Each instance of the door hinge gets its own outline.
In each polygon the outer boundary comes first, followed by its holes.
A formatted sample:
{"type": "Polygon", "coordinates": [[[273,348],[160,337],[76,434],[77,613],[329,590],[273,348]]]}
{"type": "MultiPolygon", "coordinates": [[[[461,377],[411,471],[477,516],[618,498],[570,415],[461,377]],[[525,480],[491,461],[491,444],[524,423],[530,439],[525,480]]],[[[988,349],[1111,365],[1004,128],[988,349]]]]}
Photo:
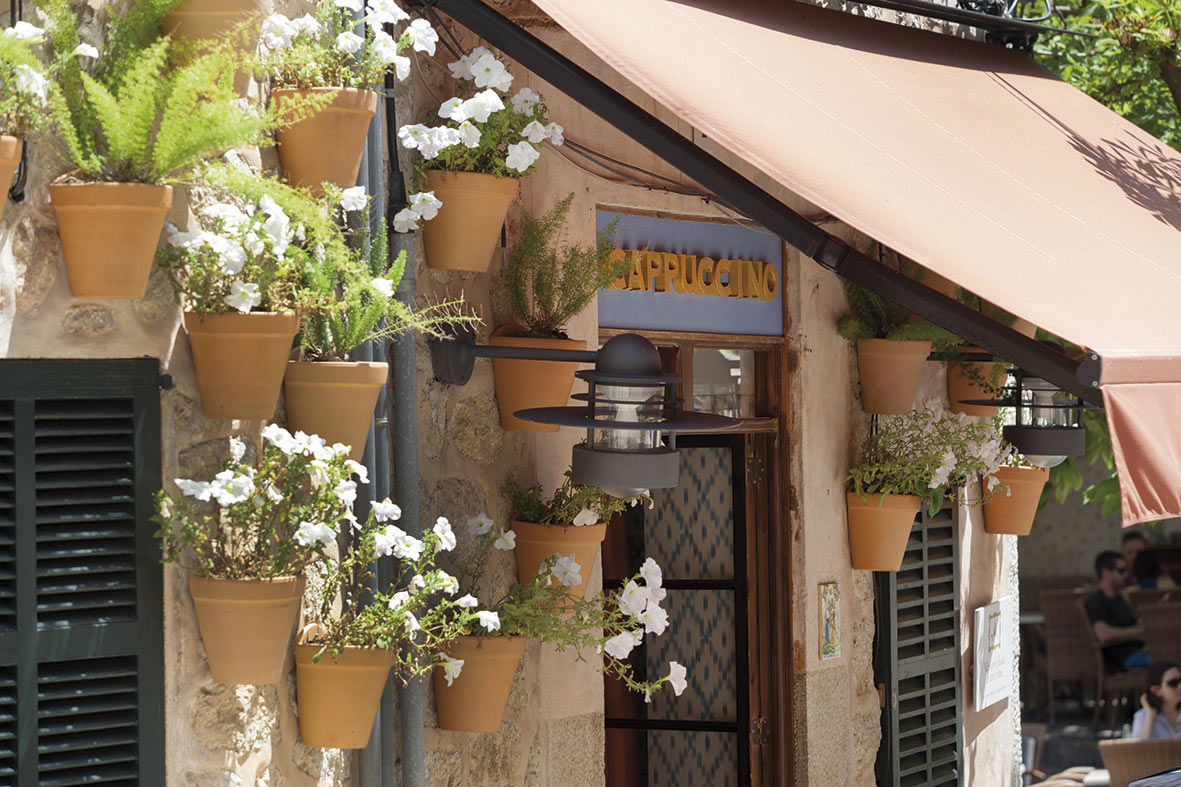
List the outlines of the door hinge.
{"type": "Polygon", "coordinates": [[[760,484],[766,482],[767,470],[767,461],[764,456],[757,454],[751,454],[747,456],[746,465],[747,484],[760,484]]]}
{"type": "Polygon", "coordinates": [[[766,745],[771,743],[771,720],[766,717],[751,718],[751,740],[752,744],[761,745],[766,745]]]}

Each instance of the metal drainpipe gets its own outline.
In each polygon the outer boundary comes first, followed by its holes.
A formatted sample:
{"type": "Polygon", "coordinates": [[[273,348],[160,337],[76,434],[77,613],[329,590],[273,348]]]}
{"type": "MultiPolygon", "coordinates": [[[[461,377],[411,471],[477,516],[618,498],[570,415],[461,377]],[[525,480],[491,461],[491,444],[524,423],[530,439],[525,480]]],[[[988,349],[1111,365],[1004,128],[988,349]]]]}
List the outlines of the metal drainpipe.
{"type": "MultiPolygon", "coordinates": [[[[413,536],[422,536],[419,498],[417,364],[416,337],[413,332],[407,332],[393,339],[390,348],[391,375],[389,421],[392,432],[395,498],[402,511],[401,527],[413,536]]],[[[385,134],[389,159],[386,211],[391,223],[387,229],[391,256],[403,251],[407,254],[405,271],[396,291],[396,298],[413,308],[416,289],[413,233],[396,233],[392,228],[392,217],[408,204],[403,176],[398,161],[396,137],[397,122],[394,92],[396,84],[393,75],[387,71],[385,78],[385,134]]],[[[421,680],[415,680],[402,688],[399,695],[401,729],[402,787],[425,787],[424,746],[424,695],[421,680]]],[[[383,786],[396,784],[391,746],[383,763],[383,786]]],[[[383,733],[392,744],[392,731],[383,727],[383,733]]]]}

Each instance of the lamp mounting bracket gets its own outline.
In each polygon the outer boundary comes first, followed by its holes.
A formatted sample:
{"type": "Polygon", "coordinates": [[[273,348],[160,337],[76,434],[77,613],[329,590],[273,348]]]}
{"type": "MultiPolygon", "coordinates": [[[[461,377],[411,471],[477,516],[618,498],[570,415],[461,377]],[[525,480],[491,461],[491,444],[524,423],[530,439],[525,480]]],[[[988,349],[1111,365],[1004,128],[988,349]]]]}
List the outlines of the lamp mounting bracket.
{"type": "Polygon", "coordinates": [[[474,369],[475,359],[479,357],[558,362],[595,363],[598,351],[588,351],[540,348],[479,345],[475,342],[475,328],[468,324],[453,324],[448,328],[446,337],[430,337],[429,344],[435,379],[448,385],[464,385],[469,381],[474,369]]]}

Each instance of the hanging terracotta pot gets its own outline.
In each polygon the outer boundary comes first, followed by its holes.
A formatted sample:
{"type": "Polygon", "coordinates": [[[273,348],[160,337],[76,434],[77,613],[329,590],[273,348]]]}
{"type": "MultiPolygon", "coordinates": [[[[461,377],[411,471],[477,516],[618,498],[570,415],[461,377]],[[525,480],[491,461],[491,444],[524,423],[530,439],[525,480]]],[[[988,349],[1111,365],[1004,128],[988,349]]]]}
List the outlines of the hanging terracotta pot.
{"type": "Polygon", "coordinates": [[[325,651],[316,662],[312,661],[322,646],[307,643],[310,632],[320,627],[310,625],[300,634],[300,641],[295,647],[297,701],[300,733],[304,745],[315,748],[361,749],[368,743],[389,672],[395,661],[394,653],[387,649],[346,647],[336,657],[325,651]]]}
{"type": "MultiPolygon", "coordinates": [[[[996,399],[998,395],[997,391],[985,387],[981,382],[997,380],[997,387],[1003,386],[1005,362],[997,361],[956,361],[947,363],[947,378],[949,398],[953,412],[974,416],[992,418],[999,408],[993,406],[961,404],[962,400],[996,399]]],[[[958,352],[975,354],[987,352],[981,348],[970,346],[960,346],[958,352]]]]}
{"type": "Polygon", "coordinates": [[[927,341],[892,341],[881,339],[870,339],[857,341],[859,375],[860,379],[862,407],[866,413],[881,414],[902,414],[912,411],[926,359],[931,350],[931,343],[927,341]]]}
{"type": "Polygon", "coordinates": [[[1038,467],[1002,467],[996,473],[997,478],[1009,485],[1007,490],[997,487],[990,501],[983,506],[986,532],[993,534],[1012,534],[1023,536],[1030,533],[1044,486],[1048,479],[1050,469],[1038,467]]]}
{"type": "Polygon", "coordinates": [[[271,579],[227,580],[190,576],[189,586],[211,674],[216,682],[224,684],[276,684],[282,677],[292,635],[296,626],[306,579],[302,576],[271,579]]]}
{"type": "Polygon", "coordinates": [[[867,494],[862,497],[853,492],[847,492],[847,504],[851,556],[853,569],[885,571],[897,571],[901,566],[910,533],[921,504],[920,498],[912,495],[886,495],[883,503],[881,494],[867,494]]]}
{"type": "Polygon", "coordinates": [[[443,203],[434,219],[423,222],[426,263],[432,269],[484,272],[488,269],[510,206],[519,191],[519,179],[474,173],[427,170],[428,189],[443,203]]]}
{"type": "Polygon", "coordinates": [[[23,142],[19,137],[4,135],[0,135],[0,219],[2,219],[4,211],[8,198],[8,191],[11,185],[16,170],[20,163],[23,149],[23,142]]]}
{"type": "Polygon", "coordinates": [[[562,527],[513,520],[511,526],[516,534],[514,550],[517,564],[518,580],[522,585],[533,580],[542,561],[550,558],[556,553],[566,556],[573,554],[575,560],[581,567],[582,583],[569,588],[570,593],[580,598],[585,596],[587,582],[597,554],[606,534],[607,523],[603,522],[591,525],[562,527]]]}
{"type": "Polygon", "coordinates": [[[166,214],[172,204],[172,187],[137,183],[50,184],[50,198],[55,213],[70,285],[75,297],[94,299],[140,299],[144,296],[166,214]]]}
{"type": "Polygon", "coordinates": [[[438,721],[440,728],[448,730],[480,732],[495,732],[499,730],[520,659],[526,647],[527,639],[523,637],[461,637],[448,650],[449,656],[465,661],[460,674],[448,687],[442,668],[436,668],[433,676],[438,721]]]}
{"type": "MultiPolygon", "coordinates": [[[[569,399],[578,364],[564,362],[493,358],[492,363],[495,389],[502,428],[507,431],[540,432],[557,432],[558,426],[524,421],[513,416],[516,411],[528,408],[566,405],[569,399]]],[[[525,331],[520,326],[508,325],[497,329],[489,340],[492,346],[578,350],[586,350],[586,342],[581,340],[563,339],[528,338],[514,335],[525,331]]]]}
{"type": "MultiPolygon", "coordinates": [[[[165,35],[172,35],[175,40],[190,42],[202,40],[218,39],[231,32],[234,28],[253,17],[259,17],[265,12],[267,4],[264,0],[185,0],[165,16],[161,24],[161,32],[165,35]]],[[[254,52],[249,41],[242,41],[243,50],[254,52]]],[[[252,41],[257,42],[257,31],[253,31],[252,41]]]]}
{"type": "Polygon", "coordinates": [[[299,317],[293,313],[264,312],[203,314],[185,311],[184,324],[189,337],[196,373],[206,415],[211,418],[253,420],[265,420],[273,416],[292,343],[299,325],[299,317]]]}
{"type": "Polygon", "coordinates": [[[350,457],[355,461],[361,460],[378,397],[388,378],[388,364],[384,362],[316,362],[288,361],[284,383],[288,425],[290,429],[318,435],[331,444],[339,442],[351,446],[350,457]]]}
{"type": "Polygon", "coordinates": [[[323,87],[306,90],[278,89],[272,92],[272,101],[279,107],[290,97],[336,93],[327,106],[310,116],[278,129],[276,137],[280,164],[289,185],[306,188],[318,196],[323,195],[322,183],[329,182],[341,189],[351,188],[356,182],[370,121],[376,113],[377,95],[374,91],[347,88],[323,87]]]}

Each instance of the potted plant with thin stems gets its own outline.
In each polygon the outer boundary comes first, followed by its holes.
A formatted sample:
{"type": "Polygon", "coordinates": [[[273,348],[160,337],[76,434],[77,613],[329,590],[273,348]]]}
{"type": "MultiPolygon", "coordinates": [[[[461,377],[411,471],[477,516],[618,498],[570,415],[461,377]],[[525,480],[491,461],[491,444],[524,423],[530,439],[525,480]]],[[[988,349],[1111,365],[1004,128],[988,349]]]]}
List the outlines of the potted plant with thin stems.
{"type": "Polygon", "coordinates": [[[458,605],[458,581],[436,565],[438,553],[453,550],[456,541],[449,522],[442,518],[419,540],[392,523],[400,518],[400,509],[388,499],[372,502],[367,522],[349,536],[339,558],[320,564],[328,568],[318,588],[319,602],[306,611],[306,624],[295,647],[298,712],[302,742],[309,747],[357,749],[367,746],[380,699],[391,669],[402,682],[427,673],[447,661],[444,653],[476,615],[469,607],[458,605]],[[374,590],[374,560],[391,557],[403,587],[395,592],[374,590]]]}
{"type": "Polygon", "coordinates": [[[57,123],[75,170],[51,184],[50,191],[71,286],[75,297],[139,299],[144,295],[159,236],[172,200],[172,184],[179,172],[210,156],[242,144],[265,144],[265,132],[275,125],[270,115],[242,103],[233,85],[237,59],[228,46],[215,47],[175,69],[169,67],[171,40],[158,37],[158,26],[167,4],[146,1],[113,18],[101,49],[80,43],[76,14],[65,0],[49,0],[43,7],[50,21],[49,38],[60,99],[54,102],[57,123]]]}
{"type": "MultiPolygon", "coordinates": [[[[1003,388],[1009,365],[1001,359],[979,361],[971,359],[969,355],[985,353],[982,348],[961,343],[952,350],[948,351],[947,376],[948,393],[952,411],[973,416],[991,418],[995,416],[998,408],[990,405],[964,404],[964,401],[996,399],[1003,388]]],[[[1007,327],[1013,327],[1018,318],[962,288],[956,288],[955,295],[957,300],[1007,327]]]]}
{"type": "Polygon", "coordinates": [[[319,0],[314,13],[291,19],[277,12],[266,18],[261,27],[260,71],[271,78],[271,99],[280,115],[288,115],[285,104],[317,98],[321,102],[316,111],[280,126],[276,139],[281,167],[289,184],[321,194],[323,182],[344,189],[355,185],[369,124],[377,109],[377,88],[382,85],[386,70],[392,68],[400,81],[409,75],[410,60],[400,53],[408,47],[433,55],[437,35],[426,20],[414,20],[396,39],[386,32],[386,26],[398,24],[410,18],[393,0],[367,0],[363,21],[353,17],[362,11],[361,0],[319,0]]]}
{"type": "MultiPolygon", "coordinates": [[[[505,266],[504,283],[516,323],[501,326],[495,330],[489,343],[496,346],[553,349],[584,350],[587,342],[569,338],[565,329],[567,322],[590,305],[599,290],[611,282],[626,266],[627,262],[607,263],[614,246],[617,221],[598,232],[594,246],[563,244],[565,224],[574,195],[570,194],[541,217],[525,214],[520,237],[505,266]]],[[[492,362],[494,381],[502,428],[509,431],[557,431],[557,426],[524,421],[513,416],[516,411],[528,408],[564,405],[568,401],[575,377],[576,363],[495,358],[492,362]]]]}
{"type": "Polygon", "coordinates": [[[876,414],[901,414],[912,410],[926,359],[933,349],[944,350],[954,345],[958,340],[953,334],[924,320],[914,318],[911,313],[876,294],[847,280],[843,280],[850,311],[837,322],[837,331],[857,348],[862,405],[864,412],[876,414]]]}
{"type": "Polygon", "coordinates": [[[213,680],[226,684],[266,684],[280,681],[306,583],[305,568],[322,558],[344,523],[352,522],[351,506],[356,494],[356,477],[365,482],[365,468],[348,459],[346,446],[330,446],[315,435],[292,434],[273,424],[262,430],[263,444],[256,464],[245,462],[246,444],[236,437],[229,440],[229,457],[221,471],[208,481],[175,479],[180,494],[158,493],[156,515],[164,562],[178,564],[189,572],[189,586],[213,680]]]}
{"type": "Polygon", "coordinates": [[[996,473],[1013,449],[1004,443],[998,423],[971,421],[961,414],[953,414],[934,404],[929,405],[902,415],[878,419],[877,428],[864,439],[857,460],[846,479],[850,486],[847,496],[848,521],[852,566],[857,569],[891,571],[899,570],[914,519],[925,500],[930,513],[938,511],[949,497],[974,506],[992,501],[997,484],[996,473]],[[981,495],[971,500],[957,491],[979,476],[984,478],[981,495]]]}
{"type": "Polygon", "coordinates": [[[983,506],[985,531],[991,534],[1010,534],[1022,536],[1030,534],[1039,505],[1043,490],[1050,476],[1050,468],[1034,466],[1015,451],[1011,451],[993,475],[1001,484],[994,491],[992,496],[983,506]]]}
{"type": "Polygon", "coordinates": [[[608,494],[597,487],[575,484],[568,469],[562,484],[547,498],[541,485],[524,488],[511,482],[505,487],[510,503],[511,528],[515,534],[515,554],[519,582],[527,583],[533,580],[542,564],[556,553],[572,557],[576,566],[586,569],[581,581],[567,590],[570,594],[579,598],[584,597],[591,569],[612,516],[642,502],[651,502],[650,496],[646,494],[630,498],[620,498],[608,494]]]}
{"type": "Polygon", "coordinates": [[[648,633],[660,636],[668,626],[668,612],[659,604],[665,597],[660,569],[651,559],[619,589],[601,592],[592,599],[578,598],[568,590],[581,583],[580,570],[571,556],[553,555],[542,564],[536,577],[526,584],[513,583],[493,601],[482,604],[471,592],[479,586],[491,549],[511,550],[514,542],[514,532],[495,529],[483,513],[469,521],[469,531],[479,536],[461,571],[461,594],[456,604],[468,613],[459,627],[462,635],[447,648],[446,657],[434,673],[435,699],[441,729],[495,733],[500,728],[516,671],[529,637],[554,645],[559,650],[573,648],[580,658],[591,652],[602,655],[601,671],[622,681],[631,690],[648,696],[668,683],[679,697],[686,686],[687,670],[677,662],[670,662],[668,675],[649,681],[638,680],[627,657],[648,633]]]}
{"type": "Polygon", "coordinates": [[[15,25],[0,31],[0,191],[0,218],[2,218],[7,201],[7,193],[15,172],[21,161],[26,137],[44,126],[53,87],[33,49],[44,41],[44,30],[29,23],[18,21],[15,25]]]}
{"type": "Polygon", "coordinates": [[[519,191],[519,177],[530,174],[545,142],[560,146],[564,140],[562,126],[548,120],[548,112],[538,93],[527,87],[508,97],[514,77],[489,50],[479,45],[448,66],[459,85],[455,95],[442,103],[428,120],[440,125],[411,124],[399,128],[398,136],[403,146],[421,153],[419,192],[410,196],[410,205],[394,216],[394,228],[401,233],[417,229],[425,219],[424,240],[427,266],[438,269],[486,272],[510,206],[519,191]]]}

